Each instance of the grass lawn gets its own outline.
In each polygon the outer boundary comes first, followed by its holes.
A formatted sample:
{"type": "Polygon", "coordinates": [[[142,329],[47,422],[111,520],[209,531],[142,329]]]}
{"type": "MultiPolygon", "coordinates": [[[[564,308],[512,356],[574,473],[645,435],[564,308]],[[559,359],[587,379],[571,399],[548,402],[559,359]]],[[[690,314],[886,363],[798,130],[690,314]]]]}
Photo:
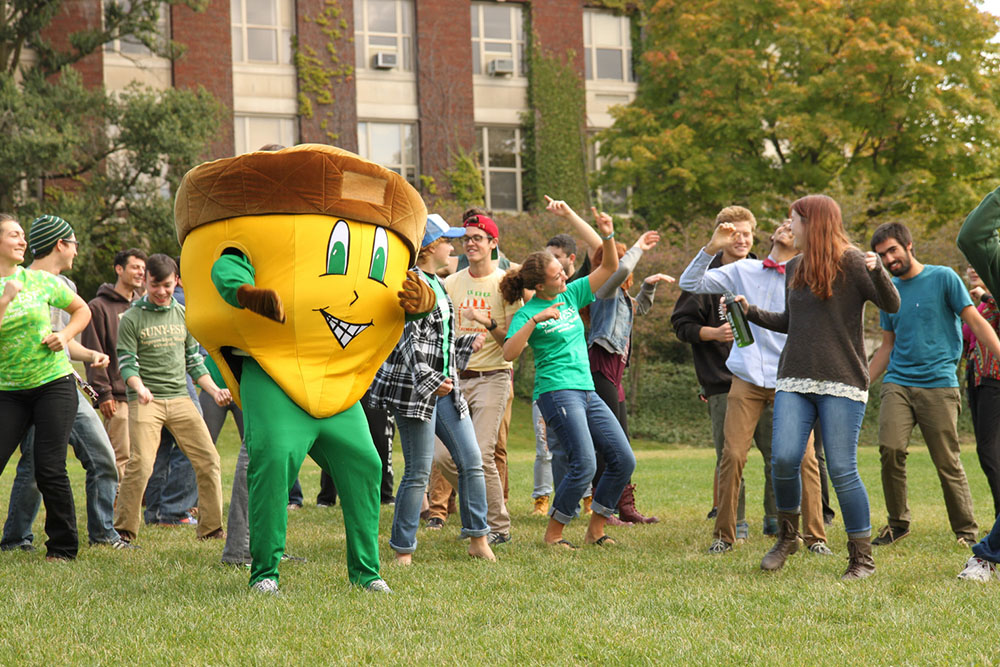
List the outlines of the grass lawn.
{"type": "MultiPolygon", "coordinates": [[[[315,507],[320,471],[310,459],[302,471],[307,507],[289,516],[288,551],[310,562],[282,565],[282,598],[265,598],[248,593],[246,572],[219,564],[222,543],[197,543],[193,529],[145,527],[138,538],[142,551],[125,552],[82,546],[79,559],[69,564],[45,564],[43,550],[0,554],[0,663],[254,664],[647,663],[995,664],[1000,661],[997,639],[1000,581],[977,585],[955,579],[970,552],[955,544],[945,516],[940,487],[925,448],[917,442],[909,459],[913,529],[906,541],[876,550],[877,574],[869,580],[847,584],[838,581],[846,563],[845,537],[839,516],[828,534],[836,558],[815,557],[800,550],[778,574],[762,574],[758,562],[772,542],[760,534],[762,469],[755,451],[747,468],[750,541],[727,556],[708,556],[713,451],[646,441],[636,442],[639,509],[662,518],[659,524],[610,530],[619,545],[568,552],[545,547],[541,540],[546,518],[529,516],[534,451],[529,405],[517,404],[510,448],[510,510],[514,521],[513,542],[497,547],[498,563],[472,562],[459,541],[456,515],[438,533],[421,530],[412,568],[395,567],[387,544],[393,508],[383,506],[381,528],[383,575],[396,594],[384,597],[353,590],[346,581],[341,509],[315,507]]],[[[990,493],[970,442],[964,455],[982,532],[992,525],[990,493]]],[[[884,523],[877,449],[865,446],[860,453],[862,476],[870,492],[874,528],[884,523]]],[[[227,500],[239,443],[230,421],[220,442],[227,500]]],[[[86,540],[82,468],[72,459],[70,466],[83,544],[86,540]]],[[[8,498],[15,460],[0,479],[0,498],[8,498]]],[[[576,521],[567,528],[568,539],[582,543],[583,523],[576,521]]],[[[35,524],[36,546],[44,542],[41,520],[35,524]]],[[[395,463],[398,482],[403,462],[397,445],[395,463]]]]}

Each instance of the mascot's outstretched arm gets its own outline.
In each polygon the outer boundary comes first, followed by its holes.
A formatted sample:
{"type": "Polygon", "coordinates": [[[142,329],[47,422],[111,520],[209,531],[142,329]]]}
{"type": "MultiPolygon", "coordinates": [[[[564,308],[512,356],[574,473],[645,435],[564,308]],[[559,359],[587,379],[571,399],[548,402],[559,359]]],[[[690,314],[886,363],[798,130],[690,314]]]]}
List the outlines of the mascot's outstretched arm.
{"type": "Polygon", "coordinates": [[[211,273],[212,281],[221,297],[231,306],[246,309],[280,323],[285,323],[285,313],[281,298],[274,290],[258,288],[254,286],[255,270],[243,253],[231,249],[224,252],[213,265],[211,273]]]}

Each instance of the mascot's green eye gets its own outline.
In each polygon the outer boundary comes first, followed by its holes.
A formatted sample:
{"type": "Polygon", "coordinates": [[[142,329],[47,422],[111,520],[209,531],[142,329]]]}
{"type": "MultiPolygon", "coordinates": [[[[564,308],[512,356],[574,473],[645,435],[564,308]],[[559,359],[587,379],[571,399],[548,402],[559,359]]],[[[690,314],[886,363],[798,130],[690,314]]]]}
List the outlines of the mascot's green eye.
{"type": "Polygon", "coordinates": [[[384,284],[387,261],[387,236],[385,228],[381,227],[377,227],[375,232],[369,277],[371,279],[384,284]]]}
{"type": "Polygon", "coordinates": [[[343,220],[339,220],[335,225],[331,233],[328,244],[328,253],[326,273],[323,275],[345,275],[347,271],[350,242],[350,231],[347,222],[343,220]]]}

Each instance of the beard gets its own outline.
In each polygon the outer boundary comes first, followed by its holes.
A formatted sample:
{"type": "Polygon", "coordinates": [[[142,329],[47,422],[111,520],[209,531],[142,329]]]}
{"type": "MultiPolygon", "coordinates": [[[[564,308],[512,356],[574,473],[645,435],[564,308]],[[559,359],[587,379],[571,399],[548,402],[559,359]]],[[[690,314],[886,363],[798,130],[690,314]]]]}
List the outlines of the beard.
{"type": "Polygon", "coordinates": [[[898,277],[904,275],[910,270],[912,263],[910,259],[907,257],[900,260],[898,265],[892,264],[886,267],[892,275],[898,277]]]}

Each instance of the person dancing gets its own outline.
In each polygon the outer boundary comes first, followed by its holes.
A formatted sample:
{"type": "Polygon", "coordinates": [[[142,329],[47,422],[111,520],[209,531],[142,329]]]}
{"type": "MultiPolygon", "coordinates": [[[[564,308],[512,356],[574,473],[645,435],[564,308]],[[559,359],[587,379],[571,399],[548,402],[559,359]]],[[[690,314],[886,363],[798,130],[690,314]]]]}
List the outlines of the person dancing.
{"type": "Polygon", "coordinates": [[[868,496],[857,469],[857,444],[868,395],[869,381],[863,322],[864,305],[869,300],[885,312],[896,312],[900,305],[899,295],[875,252],[864,253],[852,246],[845,233],[838,203],[825,195],[809,195],[792,203],[790,214],[794,243],[803,253],[787,263],[785,309],[782,313],[763,311],[752,305],[747,309],[747,319],[760,326],[788,334],[777,374],[772,445],[772,475],[779,517],[779,536],[773,548],[762,558],[761,569],[777,571],[798,548],[801,493],[800,466],[814,422],[819,418],[830,474],[840,504],[848,537],[848,566],[841,580],[865,579],[876,571],[870,544],[871,528],[868,496]]]}
{"type": "MultiPolygon", "coordinates": [[[[603,545],[615,542],[605,532],[605,524],[615,509],[635,466],[635,459],[626,437],[613,412],[596,392],[590,367],[584,326],[578,311],[595,300],[595,294],[618,269],[618,255],[615,247],[613,222],[610,216],[593,210],[603,245],[603,261],[587,276],[567,284],[566,275],[560,262],[548,251],[532,252],[519,269],[509,271],[500,285],[506,302],[513,303],[527,289],[535,289],[535,295],[512,317],[503,349],[505,360],[514,361],[529,344],[534,352],[535,370],[534,397],[548,426],[558,437],[557,447],[564,449],[567,469],[554,494],[544,540],[548,544],[574,550],[576,546],[563,538],[564,528],[577,513],[580,501],[587,492],[596,471],[596,447],[604,457],[606,468],[593,493],[592,513],[584,541],[589,544],[603,545]]],[[[590,229],[577,215],[568,218],[572,224],[590,229]]]]}

